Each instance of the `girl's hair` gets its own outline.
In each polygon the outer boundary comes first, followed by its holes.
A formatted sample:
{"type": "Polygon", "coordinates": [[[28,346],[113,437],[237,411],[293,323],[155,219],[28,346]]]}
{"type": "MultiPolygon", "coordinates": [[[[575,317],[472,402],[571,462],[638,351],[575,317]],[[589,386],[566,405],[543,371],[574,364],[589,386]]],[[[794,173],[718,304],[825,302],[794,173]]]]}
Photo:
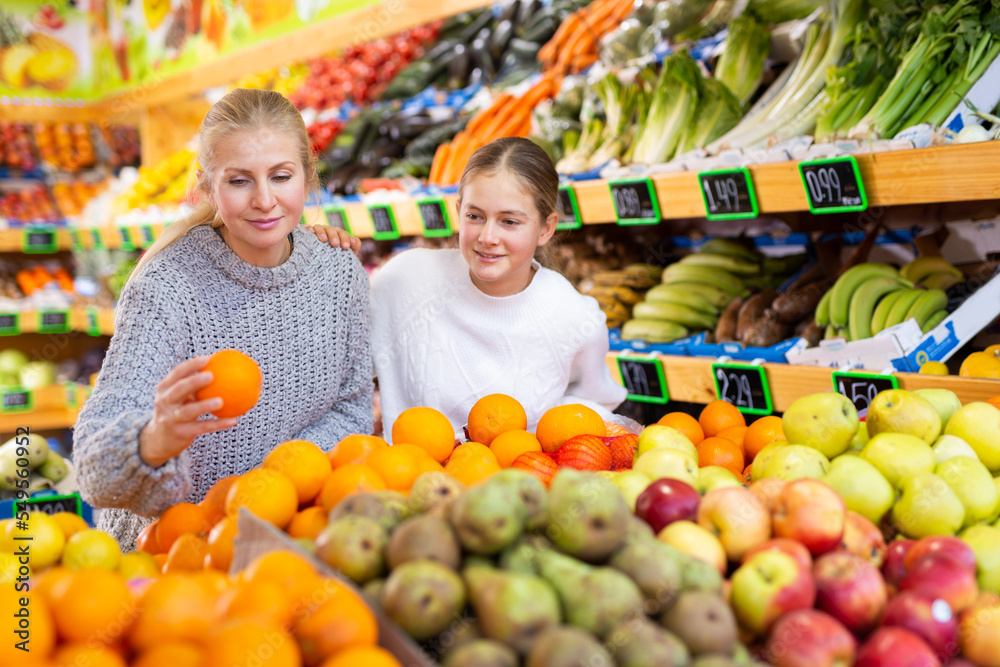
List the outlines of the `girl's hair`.
{"type": "Polygon", "coordinates": [[[235,133],[245,131],[284,133],[294,138],[305,173],[307,189],[312,190],[317,187],[317,174],[304,121],[296,108],[281,93],[252,89],[235,89],[214,104],[203,120],[199,131],[197,161],[201,168],[193,188],[199,191],[200,196],[194,210],[184,219],[169,225],[138,262],[132,275],[136,275],[153,257],[195,227],[206,224],[219,228],[223,223],[207,195],[211,188],[217,171],[216,156],[218,147],[235,133]]]}

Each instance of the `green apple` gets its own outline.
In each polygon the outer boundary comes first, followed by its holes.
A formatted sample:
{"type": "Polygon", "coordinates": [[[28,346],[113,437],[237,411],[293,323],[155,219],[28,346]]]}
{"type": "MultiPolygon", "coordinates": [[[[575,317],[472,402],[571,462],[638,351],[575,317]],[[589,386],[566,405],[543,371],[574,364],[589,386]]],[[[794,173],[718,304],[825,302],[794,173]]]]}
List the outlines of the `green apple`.
{"type": "Polygon", "coordinates": [[[784,434],[790,443],[810,447],[817,450],[829,459],[842,453],[847,450],[857,431],[859,422],[857,412],[851,400],[840,394],[828,392],[804,396],[794,401],[783,414],[782,423],[784,434]]]}
{"type": "Polygon", "coordinates": [[[637,497],[648,487],[652,480],[642,473],[634,470],[625,470],[612,473],[610,480],[619,490],[626,501],[631,511],[634,512],[637,497]]]}
{"type": "Polygon", "coordinates": [[[868,444],[870,437],[868,431],[866,422],[859,422],[858,430],[851,442],[848,451],[853,451],[860,452],[868,444]]]}
{"type": "Polygon", "coordinates": [[[932,446],[937,464],[940,464],[951,458],[960,457],[969,457],[978,460],[978,456],[975,451],[969,444],[957,436],[947,435],[941,435],[932,446]]]}
{"type": "Polygon", "coordinates": [[[963,439],[973,448],[981,462],[994,474],[1000,473],[1000,410],[986,402],[974,402],[966,405],[953,415],[945,430],[946,435],[954,435],[963,439]]]}
{"type": "Polygon", "coordinates": [[[930,444],[934,442],[940,434],[942,428],[941,419],[936,409],[927,399],[907,390],[887,390],[880,393],[871,401],[866,419],[869,434],[873,437],[882,433],[896,433],[912,435],[930,444]]]}
{"type": "Polygon", "coordinates": [[[882,433],[872,437],[861,454],[861,458],[875,466],[892,486],[899,489],[904,479],[920,472],[932,473],[936,464],[932,447],[917,436],[897,433],[882,433]]]}
{"type": "Polygon", "coordinates": [[[895,524],[903,534],[912,539],[917,539],[932,535],[955,535],[964,524],[965,510],[960,499],[943,479],[931,472],[921,472],[908,476],[902,483],[901,494],[892,509],[892,517],[895,524]]]}
{"type": "Polygon", "coordinates": [[[741,627],[758,636],[764,636],[776,620],[783,615],[797,609],[809,609],[813,607],[816,596],[815,582],[808,569],[801,566],[792,555],[779,550],[769,550],[756,553],[746,560],[732,575],[730,602],[741,627]]]}
{"type": "Polygon", "coordinates": [[[693,457],[696,462],[698,460],[698,450],[685,435],[673,428],[657,424],[653,424],[644,428],[638,439],[636,457],[640,456],[653,449],[660,448],[671,448],[693,457]]]}
{"type": "Polygon", "coordinates": [[[829,470],[830,462],[821,452],[816,449],[802,445],[792,444],[779,449],[769,458],[763,472],[764,478],[778,478],[790,481],[807,477],[818,479],[822,478],[829,470]]]}
{"type": "Polygon", "coordinates": [[[954,457],[937,466],[935,473],[947,483],[961,500],[966,512],[964,526],[966,527],[995,520],[1000,510],[1000,494],[990,473],[978,459],[967,457],[954,457]]]}
{"type": "Polygon", "coordinates": [[[791,445],[787,440],[778,440],[765,445],[753,460],[751,470],[751,478],[754,483],[764,478],[764,472],[768,463],[773,455],[782,448],[791,445]]]}
{"type": "Polygon", "coordinates": [[[942,429],[944,429],[950,419],[962,406],[961,401],[953,391],[941,388],[927,388],[923,389],[919,389],[913,392],[929,401],[933,406],[937,412],[941,420],[942,429]]]}
{"type": "Polygon", "coordinates": [[[875,466],[859,457],[845,454],[831,461],[829,472],[822,479],[843,498],[848,509],[858,513],[878,525],[885,514],[894,504],[896,491],[875,466]]]}
{"type": "Polygon", "coordinates": [[[645,476],[653,481],[663,478],[671,478],[684,481],[694,488],[697,488],[698,469],[697,460],[677,450],[667,447],[662,447],[650,450],[638,457],[633,466],[632,470],[645,476]]]}
{"type": "Polygon", "coordinates": [[[717,466],[707,466],[698,469],[698,482],[696,488],[702,497],[714,489],[733,486],[734,487],[742,487],[746,485],[733,473],[727,469],[717,466]]]}
{"type": "Polygon", "coordinates": [[[967,543],[976,555],[978,577],[978,582],[981,590],[1000,594],[1000,528],[980,525],[968,528],[960,535],[961,539],[967,543]]]}

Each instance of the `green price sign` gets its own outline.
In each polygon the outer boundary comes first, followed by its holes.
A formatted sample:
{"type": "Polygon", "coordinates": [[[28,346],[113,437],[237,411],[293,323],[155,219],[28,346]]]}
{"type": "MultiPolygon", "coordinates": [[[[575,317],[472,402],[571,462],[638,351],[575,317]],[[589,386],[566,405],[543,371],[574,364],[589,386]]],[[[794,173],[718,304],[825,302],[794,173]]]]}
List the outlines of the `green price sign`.
{"type": "Polygon", "coordinates": [[[120,237],[120,248],[129,251],[136,249],[131,237],[131,232],[129,228],[123,227],[118,229],[120,237]]]}
{"type": "Polygon", "coordinates": [[[328,226],[343,229],[353,235],[345,208],[335,205],[326,205],[322,210],[328,226]]]}
{"type": "Polygon", "coordinates": [[[17,313],[4,313],[0,315],[0,336],[20,335],[21,331],[20,322],[20,315],[17,313]]]}
{"type": "Polygon", "coordinates": [[[559,220],[557,224],[557,229],[561,230],[566,229],[579,229],[582,225],[582,221],[575,189],[570,185],[563,185],[559,187],[557,203],[557,212],[559,216],[559,220]]]}
{"type": "Polygon", "coordinates": [[[660,209],[654,186],[650,178],[610,181],[609,186],[614,206],[617,224],[625,225],[656,224],[660,222],[660,209]]]}
{"type": "Polygon", "coordinates": [[[422,235],[430,238],[439,237],[447,237],[453,234],[452,224],[446,203],[442,198],[432,198],[418,201],[417,205],[424,230],[422,235]]]}
{"type": "Polygon", "coordinates": [[[716,363],[711,366],[715,384],[717,397],[730,403],[745,414],[766,415],[773,413],[773,406],[769,384],[765,370],[760,366],[750,364],[716,363]]]}
{"type": "Polygon", "coordinates": [[[622,377],[622,382],[628,393],[628,400],[640,402],[659,404],[666,404],[669,400],[669,394],[664,372],[661,362],[657,358],[618,356],[617,361],[622,377]]]}
{"type": "Polygon", "coordinates": [[[748,169],[743,168],[734,170],[724,170],[704,172],[698,176],[706,209],[706,219],[713,220],[745,219],[758,217],[757,199],[748,169]]]}
{"type": "Polygon", "coordinates": [[[24,387],[6,387],[0,393],[0,412],[7,413],[19,413],[31,411],[34,406],[32,392],[24,387]]]}
{"type": "Polygon", "coordinates": [[[101,336],[101,330],[99,320],[99,313],[96,307],[91,306],[86,308],[85,312],[86,322],[86,333],[91,336],[101,336]]]}
{"type": "Polygon", "coordinates": [[[798,166],[806,193],[810,210],[813,214],[824,213],[851,212],[867,210],[868,201],[855,156],[838,157],[802,162],[798,166]]]}
{"type": "Polygon", "coordinates": [[[43,228],[26,228],[23,233],[22,240],[22,249],[24,253],[33,254],[50,254],[58,251],[58,244],[55,230],[43,228]]]}
{"type": "Polygon", "coordinates": [[[68,311],[39,311],[38,332],[47,334],[62,333],[67,333],[70,329],[70,315],[68,311]]]}
{"type": "Polygon", "coordinates": [[[390,205],[375,205],[367,207],[372,221],[374,230],[372,238],[375,240],[392,240],[400,238],[400,234],[393,209],[390,205]]]}
{"type": "Polygon", "coordinates": [[[859,414],[866,414],[870,404],[877,394],[883,391],[898,389],[898,379],[893,375],[876,374],[855,372],[838,372],[832,373],[832,379],[835,391],[851,400],[859,414]]]}
{"type": "Polygon", "coordinates": [[[25,500],[14,500],[14,516],[23,511],[29,512],[42,512],[50,515],[65,512],[82,516],[83,512],[82,500],[78,492],[71,494],[52,494],[35,496],[25,500]]]}

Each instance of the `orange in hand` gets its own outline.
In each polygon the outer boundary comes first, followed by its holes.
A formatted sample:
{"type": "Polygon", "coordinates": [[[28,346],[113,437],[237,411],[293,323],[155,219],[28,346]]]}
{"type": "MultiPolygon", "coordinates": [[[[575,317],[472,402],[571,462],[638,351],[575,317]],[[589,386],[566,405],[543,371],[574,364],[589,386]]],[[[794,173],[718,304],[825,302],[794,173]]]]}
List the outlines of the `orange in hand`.
{"type": "Polygon", "coordinates": [[[219,351],[212,355],[202,371],[213,373],[213,379],[208,385],[198,390],[195,395],[199,401],[217,397],[223,399],[223,406],[211,414],[219,418],[228,418],[241,416],[250,410],[257,402],[260,396],[262,385],[262,375],[259,367],[253,359],[238,350],[228,349],[219,351]]]}
{"type": "Polygon", "coordinates": [[[545,453],[554,453],[568,440],[574,436],[587,434],[605,438],[607,434],[607,428],[604,421],[598,413],[592,409],[580,404],[568,404],[551,408],[544,413],[539,421],[536,431],[536,435],[545,453]]]}
{"type": "Polygon", "coordinates": [[[701,412],[698,421],[702,428],[706,437],[713,437],[718,435],[725,429],[736,426],[746,426],[745,418],[737,408],[727,401],[716,399],[709,403],[701,412]]]}
{"type": "Polygon", "coordinates": [[[470,411],[468,418],[468,426],[470,439],[489,447],[497,436],[508,431],[526,429],[527,425],[526,413],[520,403],[515,399],[507,395],[498,393],[489,395],[479,399],[470,411]]]}

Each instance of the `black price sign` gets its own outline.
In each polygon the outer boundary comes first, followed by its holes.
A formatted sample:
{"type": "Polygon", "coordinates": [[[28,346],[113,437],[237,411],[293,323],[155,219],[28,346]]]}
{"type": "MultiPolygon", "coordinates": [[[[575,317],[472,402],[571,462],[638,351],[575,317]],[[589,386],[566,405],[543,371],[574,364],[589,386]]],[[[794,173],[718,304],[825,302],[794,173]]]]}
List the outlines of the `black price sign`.
{"type": "Polygon", "coordinates": [[[373,225],[374,232],[372,238],[376,240],[391,240],[399,238],[400,234],[392,207],[388,205],[378,205],[374,206],[369,206],[368,209],[373,225]]]}
{"type": "Polygon", "coordinates": [[[706,208],[706,217],[711,220],[744,219],[757,217],[758,209],[756,197],[749,172],[746,168],[734,170],[724,170],[699,173],[699,179],[706,208]]]}
{"type": "Polygon", "coordinates": [[[660,222],[660,210],[654,186],[650,178],[613,181],[609,183],[618,225],[656,224],[660,222]]]}
{"type": "Polygon", "coordinates": [[[440,198],[420,200],[417,204],[424,230],[423,235],[427,237],[447,237],[453,234],[452,225],[445,201],[440,198]]]}
{"type": "Polygon", "coordinates": [[[33,409],[33,396],[31,391],[22,387],[11,387],[0,391],[0,412],[7,413],[16,413],[29,411],[33,409]]]}
{"type": "Polygon", "coordinates": [[[22,249],[24,253],[37,254],[45,254],[57,252],[58,246],[55,231],[46,229],[29,228],[24,231],[22,242],[22,249]]]}
{"type": "Polygon", "coordinates": [[[892,375],[872,374],[849,372],[833,372],[832,378],[835,391],[851,400],[860,415],[866,414],[870,404],[877,394],[883,391],[898,389],[898,379],[892,375]]]}
{"type": "Polygon", "coordinates": [[[577,229],[582,226],[582,222],[577,199],[574,188],[569,185],[564,185],[559,187],[557,202],[557,212],[559,216],[559,220],[557,224],[557,229],[577,229]]]}
{"type": "Polygon", "coordinates": [[[328,226],[343,229],[351,233],[351,230],[345,210],[341,207],[333,205],[328,205],[323,208],[323,212],[328,226]]]}
{"type": "Polygon", "coordinates": [[[77,515],[82,517],[82,502],[78,493],[62,495],[52,494],[34,497],[26,500],[14,500],[14,516],[22,511],[33,512],[42,512],[50,515],[62,512],[66,512],[77,515]]]}
{"type": "Polygon", "coordinates": [[[15,313],[5,313],[0,315],[0,335],[18,335],[21,333],[20,320],[19,314],[15,313]]]}
{"type": "Polygon", "coordinates": [[[130,229],[122,226],[119,231],[121,242],[120,248],[128,251],[135,250],[135,246],[132,240],[130,229]]]}
{"type": "Polygon", "coordinates": [[[669,400],[669,394],[662,365],[657,358],[624,357],[620,356],[616,359],[621,373],[623,385],[628,393],[628,400],[658,404],[666,404],[669,400]]]}
{"type": "Polygon", "coordinates": [[[92,247],[100,249],[105,247],[103,236],[101,230],[97,229],[91,229],[91,235],[93,243],[92,247]]]}
{"type": "Polygon", "coordinates": [[[97,336],[101,335],[98,309],[95,307],[88,307],[85,312],[86,322],[86,333],[91,336],[97,336]]]}
{"type": "Polygon", "coordinates": [[[856,159],[853,155],[798,163],[799,170],[805,188],[810,211],[814,213],[828,213],[862,211],[867,209],[867,198],[856,159]]]}
{"type": "Polygon", "coordinates": [[[143,248],[149,247],[155,240],[155,235],[151,225],[140,225],[141,243],[143,248]]]}
{"type": "Polygon", "coordinates": [[[717,397],[732,404],[745,414],[766,415],[773,413],[773,405],[765,370],[760,366],[744,364],[716,363],[711,366],[717,397]]]}
{"type": "Polygon", "coordinates": [[[69,312],[65,311],[43,311],[39,313],[39,320],[38,333],[66,333],[70,330],[69,321],[69,312]]]}

